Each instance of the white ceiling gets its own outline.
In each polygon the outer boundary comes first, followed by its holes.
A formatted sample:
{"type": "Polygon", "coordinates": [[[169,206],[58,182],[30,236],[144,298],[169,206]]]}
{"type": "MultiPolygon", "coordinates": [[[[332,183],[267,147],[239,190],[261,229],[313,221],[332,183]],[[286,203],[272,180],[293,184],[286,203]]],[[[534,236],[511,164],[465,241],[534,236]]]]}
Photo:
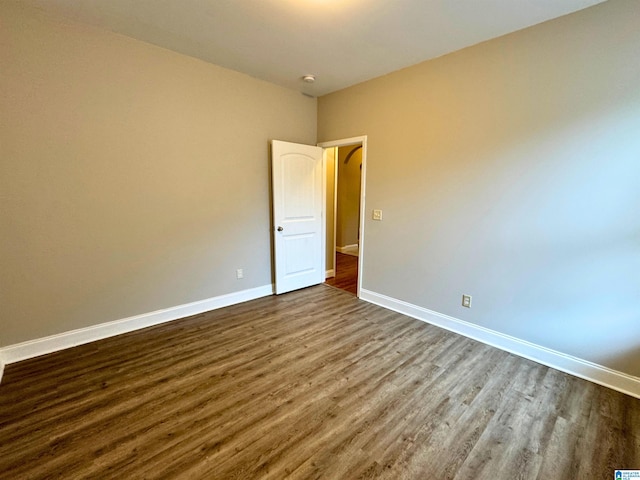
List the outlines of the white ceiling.
{"type": "Polygon", "coordinates": [[[511,32],[597,4],[604,0],[21,0],[20,2],[82,22],[98,26],[312,95],[318,96],[511,32]],[[318,80],[312,85],[305,84],[301,78],[304,74],[315,74],[318,80]]]}

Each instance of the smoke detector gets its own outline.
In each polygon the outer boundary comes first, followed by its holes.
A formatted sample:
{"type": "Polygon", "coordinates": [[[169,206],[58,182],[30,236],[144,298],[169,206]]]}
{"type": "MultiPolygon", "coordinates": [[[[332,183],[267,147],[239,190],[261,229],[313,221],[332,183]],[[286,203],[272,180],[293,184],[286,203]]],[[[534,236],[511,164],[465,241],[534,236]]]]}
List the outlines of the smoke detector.
{"type": "Polygon", "coordinates": [[[304,75],[302,78],[302,80],[306,83],[307,83],[311,84],[315,82],[315,75],[304,75]]]}

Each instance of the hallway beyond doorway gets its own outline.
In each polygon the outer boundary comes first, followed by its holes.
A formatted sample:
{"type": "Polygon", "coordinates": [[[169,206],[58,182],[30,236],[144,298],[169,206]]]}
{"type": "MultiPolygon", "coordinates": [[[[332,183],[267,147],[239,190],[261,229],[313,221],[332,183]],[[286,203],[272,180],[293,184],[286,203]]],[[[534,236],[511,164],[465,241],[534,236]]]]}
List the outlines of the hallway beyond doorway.
{"type": "Polygon", "coordinates": [[[325,284],[344,290],[357,296],[358,257],[356,256],[336,252],[336,263],[335,276],[330,278],[326,279],[325,284]]]}

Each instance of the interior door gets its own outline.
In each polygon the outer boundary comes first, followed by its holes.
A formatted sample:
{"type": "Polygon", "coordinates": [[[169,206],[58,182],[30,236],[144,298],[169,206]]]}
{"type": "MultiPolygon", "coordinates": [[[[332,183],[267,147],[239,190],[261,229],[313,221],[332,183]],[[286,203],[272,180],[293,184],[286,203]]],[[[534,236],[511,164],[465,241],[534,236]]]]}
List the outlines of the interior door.
{"type": "Polygon", "coordinates": [[[325,271],[323,207],[324,197],[324,185],[323,150],[319,147],[273,140],[272,146],[273,215],[274,223],[275,271],[275,292],[279,294],[324,282],[325,271]]]}

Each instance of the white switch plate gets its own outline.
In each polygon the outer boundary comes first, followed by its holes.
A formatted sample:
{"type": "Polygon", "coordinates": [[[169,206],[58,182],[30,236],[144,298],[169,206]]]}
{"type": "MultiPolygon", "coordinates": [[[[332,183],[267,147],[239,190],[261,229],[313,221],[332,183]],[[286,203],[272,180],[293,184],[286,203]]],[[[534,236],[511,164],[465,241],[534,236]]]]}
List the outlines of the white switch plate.
{"type": "Polygon", "coordinates": [[[472,297],[473,296],[467,295],[463,295],[462,298],[462,306],[468,308],[470,308],[471,307],[472,297]]]}
{"type": "Polygon", "coordinates": [[[237,269],[236,272],[237,279],[243,279],[243,269],[237,269]]]}
{"type": "Polygon", "coordinates": [[[374,208],[372,217],[374,221],[375,220],[381,221],[382,219],[382,210],[375,209],[374,208]]]}

